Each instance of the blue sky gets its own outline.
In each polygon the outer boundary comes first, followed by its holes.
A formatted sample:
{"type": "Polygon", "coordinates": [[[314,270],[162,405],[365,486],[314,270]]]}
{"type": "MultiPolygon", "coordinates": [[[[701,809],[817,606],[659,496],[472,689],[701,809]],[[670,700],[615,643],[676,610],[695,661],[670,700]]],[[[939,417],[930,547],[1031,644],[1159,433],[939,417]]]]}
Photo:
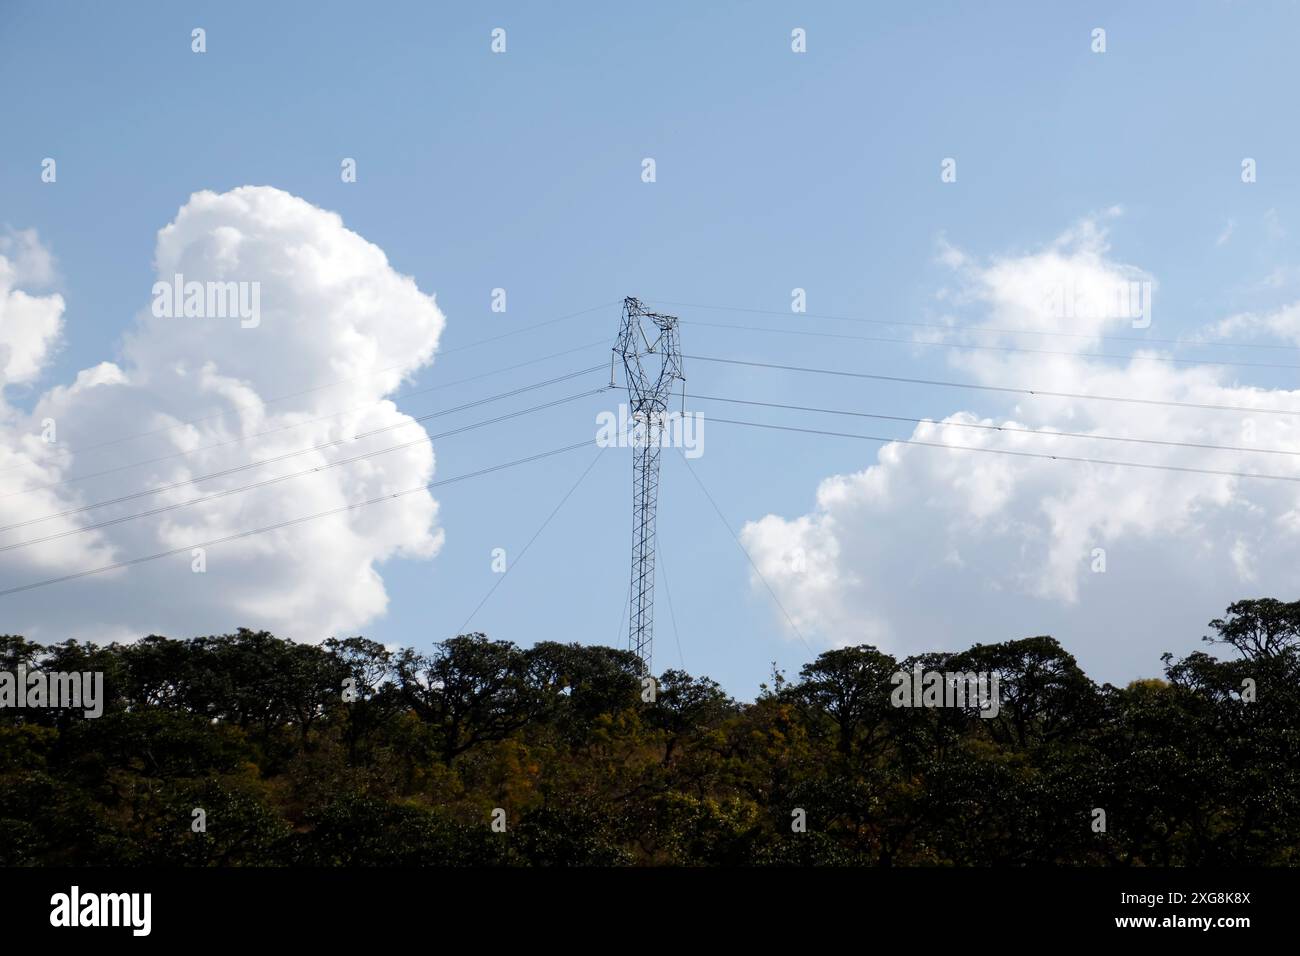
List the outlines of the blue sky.
{"type": "MultiPolygon", "coordinates": [[[[61,345],[37,381],[6,389],[16,410],[120,351],[124,334],[149,301],[157,234],[196,191],[270,185],[335,213],[436,300],[447,320],[436,360],[408,388],[438,385],[602,340],[586,350],[397,404],[413,416],[608,360],[624,294],[678,303],[686,354],[953,379],[952,350],[691,325],[693,321],[908,338],[907,330],[835,322],[818,314],[921,322],[983,318],[978,301],[953,310],[939,292],[959,281],[941,252],[952,246],[978,262],[1030,256],[1081,221],[1105,221],[1108,261],[1134,265],[1160,283],[1150,336],[1182,338],[1239,313],[1263,317],[1294,302],[1300,146],[1293,122],[1295,4],[816,4],[739,3],[630,5],[220,4],[53,5],[9,1],[1,9],[0,227],[35,230],[54,258],[66,311],[61,345]],[[605,308],[471,349],[463,346],[605,303],[605,308]],[[789,315],[794,287],[807,289],[809,315],[789,315]],[[957,158],[958,182],[940,183],[942,158],[957,158]],[[41,183],[42,158],[57,158],[58,183],[41,183]],[[489,52],[492,28],[507,29],[507,53],[489,52]],[[1258,182],[1241,183],[1242,157],[1258,160],[1258,182]],[[807,29],[808,53],[790,52],[793,27],[807,29]],[[340,181],[341,158],[357,159],[358,182],[340,181]],[[207,53],[190,52],[191,28],[206,29],[207,53]],[[507,313],[489,311],[494,287],[508,290],[507,313]],[[1091,52],[1092,28],[1106,28],[1107,52],[1091,52]],[[642,158],[656,159],[657,182],[641,182],[642,158]]],[[[1143,578],[1070,603],[955,571],[919,581],[907,600],[928,613],[891,619],[896,651],[1055,633],[1096,677],[1118,681],[1158,671],[1160,650],[1188,650],[1228,599],[1275,583],[1269,576],[1191,594],[1176,567],[1161,579],[1158,533],[1140,532],[1118,549],[1143,558],[1143,578]],[[1112,635],[1134,604],[1157,606],[1123,640],[1112,635]]],[[[775,663],[790,671],[842,637],[810,623],[801,643],[688,473],[665,454],[659,537],[674,613],[660,590],[655,663],[708,674],[747,697],[775,663]]],[[[540,639],[609,643],[624,637],[631,517],[629,452],[610,448],[470,625],[524,645],[540,639]]],[[[591,459],[585,451],[437,491],[445,543],[435,558],[382,563],[388,613],[356,629],[382,641],[423,647],[454,633],[494,583],[492,548],[516,557],[591,459]]],[[[871,466],[879,445],[706,422],[705,453],[695,467],[735,530],[770,513],[789,519],[814,511],[818,482],[871,466]]],[[[1007,416],[1011,402],[986,394],[686,362],[690,392],[939,418],[960,410],[1007,416]]],[[[607,395],[437,442],[439,479],[589,437],[607,395]]],[[[906,544],[907,515],[859,534],[884,537],[891,565],[940,565],[942,556],[906,544]]],[[[909,425],[774,416],[748,409],[734,416],[908,437],[909,425]]],[[[1232,383],[1289,390],[1294,372],[1241,368],[1232,383]]],[[[1191,358],[1259,357],[1219,345],[1166,352],[1191,358]]],[[[82,583],[40,591],[40,600],[76,604],[82,583]]],[[[233,617],[212,627],[259,626],[233,617]]]]}

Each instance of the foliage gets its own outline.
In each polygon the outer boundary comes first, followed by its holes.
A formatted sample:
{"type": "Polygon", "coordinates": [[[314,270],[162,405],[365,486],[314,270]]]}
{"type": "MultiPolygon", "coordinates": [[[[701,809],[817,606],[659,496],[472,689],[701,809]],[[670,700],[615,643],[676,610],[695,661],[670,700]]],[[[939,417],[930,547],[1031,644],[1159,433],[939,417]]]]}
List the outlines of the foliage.
{"type": "Polygon", "coordinates": [[[790,681],[777,671],[753,703],[736,702],[711,680],[670,669],[658,678],[653,702],[643,700],[639,662],[627,651],[546,641],[527,649],[472,633],[438,644],[429,652],[391,651],[361,636],[305,646],[252,630],[181,641],[153,635],[131,644],[38,643],[0,635],[0,670],[99,671],[106,675],[103,716],[51,709],[0,709],[0,865],[380,866],[385,865],[1300,865],[1300,603],[1250,599],[1233,604],[1207,641],[1236,653],[1226,660],[1201,652],[1164,660],[1164,676],[1119,687],[1096,685],[1052,637],[1038,637],[898,660],[870,645],[827,650],[790,681]],[[999,708],[892,706],[894,674],[921,670],[992,673],[999,678],[999,708]],[[1096,809],[1105,810],[1105,831],[1093,827],[1096,809]]]}

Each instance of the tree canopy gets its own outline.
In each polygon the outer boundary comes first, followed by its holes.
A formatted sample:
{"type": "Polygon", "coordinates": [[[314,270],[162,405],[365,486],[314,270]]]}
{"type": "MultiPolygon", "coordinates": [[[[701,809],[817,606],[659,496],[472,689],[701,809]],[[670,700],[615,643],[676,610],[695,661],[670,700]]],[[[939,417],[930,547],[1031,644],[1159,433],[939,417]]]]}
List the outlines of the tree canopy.
{"type": "Polygon", "coordinates": [[[789,681],[781,674],[752,701],[736,701],[709,678],[667,669],[647,695],[636,656],[608,647],[542,642],[528,648],[468,633],[421,651],[388,649],[361,636],[303,645],[253,630],[181,640],[153,635],[133,643],[38,645],[19,636],[0,636],[0,670],[95,671],[104,673],[104,714],[93,719],[76,710],[0,708],[0,865],[1187,865],[1300,863],[1300,604],[1260,599],[1235,602],[1205,640],[1228,655],[1164,656],[1162,676],[1119,687],[1095,684],[1056,640],[1043,636],[899,659],[868,645],[826,650],[789,681]],[[914,670],[997,675],[1001,705],[993,716],[976,706],[898,707],[889,698],[895,673],[914,670]]]}

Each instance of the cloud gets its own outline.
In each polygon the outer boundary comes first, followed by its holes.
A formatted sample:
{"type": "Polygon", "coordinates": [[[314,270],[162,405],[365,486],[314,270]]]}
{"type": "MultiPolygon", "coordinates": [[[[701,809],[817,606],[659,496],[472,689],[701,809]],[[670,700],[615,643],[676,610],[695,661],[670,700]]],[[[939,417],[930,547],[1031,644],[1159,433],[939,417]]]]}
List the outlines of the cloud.
{"type": "Polygon", "coordinates": [[[1229,601],[1256,594],[1291,595],[1300,551],[1300,483],[1024,458],[966,449],[984,449],[1126,461],[1168,466],[1300,476],[1300,457],[1255,449],[1300,450],[1298,418],[1262,409],[1300,411],[1300,392],[1239,386],[1218,366],[1182,366],[1146,360],[1162,353],[1140,348],[1129,362],[1087,357],[1104,333],[1133,335],[1131,310],[1111,304],[1110,289],[1154,280],[1140,269],[1111,258],[1103,225],[1088,219],[1039,250],[982,262],[969,254],[945,253],[959,287],[951,298],[973,304],[979,328],[1025,328],[1076,334],[1051,339],[985,331],[978,341],[1044,347],[1063,354],[954,353],[949,361],[970,381],[1074,393],[1244,407],[1260,411],[1234,412],[1041,396],[992,397],[915,428],[910,438],[952,448],[887,443],[860,470],[823,479],[812,512],[792,517],[769,515],[746,524],[741,538],[800,630],[828,644],[871,642],[902,653],[1053,633],[1103,678],[1119,680],[1153,672],[1163,649],[1188,649],[1229,601]],[[1058,431],[1244,447],[1236,452],[1067,438],[1058,431]],[[1061,292],[1093,307],[1063,314],[1061,292]]]}
{"type": "Polygon", "coordinates": [[[18,286],[40,288],[50,283],[54,276],[52,257],[40,244],[34,232],[23,231],[0,236],[0,388],[6,385],[28,384],[35,379],[55,348],[62,329],[64,301],[59,294],[33,295],[18,286]]]}
{"type": "Polygon", "coordinates": [[[1296,302],[1263,314],[1250,312],[1235,314],[1214,324],[1208,331],[1206,338],[1224,340],[1234,338],[1248,338],[1268,336],[1292,343],[1300,343],[1300,302],[1296,302]]]}
{"type": "MultiPolygon", "coordinates": [[[[0,455],[0,523],[7,526],[168,484],[167,492],[0,532],[0,545],[51,535],[418,439],[421,429],[387,399],[404,380],[431,362],[445,321],[433,298],[392,268],[381,249],[345,228],[339,216],[272,187],[242,187],[223,194],[196,192],[157,236],[156,279],[257,289],[261,317],[255,325],[219,315],[171,318],[154,314],[155,289],[141,289],[141,308],[124,340],[120,362],[102,362],[38,396],[27,414],[5,406],[0,455]],[[212,480],[200,476],[341,440],[346,443],[212,480]],[[408,426],[352,442],[357,433],[404,424],[408,426]],[[55,442],[42,440],[51,423],[55,442]]],[[[387,598],[378,566],[395,555],[431,557],[443,543],[433,496],[423,492],[374,507],[223,544],[206,553],[206,573],[194,573],[191,553],[5,597],[6,628],[42,640],[156,632],[184,635],[256,624],[299,639],[317,640],[359,628],[385,611],[387,598]]],[[[0,553],[0,581],[6,587],[189,545],[421,485],[435,472],[433,449],[426,442],[351,464],[94,531],[0,553]]],[[[0,351],[5,358],[5,385],[31,382],[57,344],[65,304],[59,296],[31,297],[17,286],[49,279],[48,256],[31,233],[0,247],[0,351]]]]}

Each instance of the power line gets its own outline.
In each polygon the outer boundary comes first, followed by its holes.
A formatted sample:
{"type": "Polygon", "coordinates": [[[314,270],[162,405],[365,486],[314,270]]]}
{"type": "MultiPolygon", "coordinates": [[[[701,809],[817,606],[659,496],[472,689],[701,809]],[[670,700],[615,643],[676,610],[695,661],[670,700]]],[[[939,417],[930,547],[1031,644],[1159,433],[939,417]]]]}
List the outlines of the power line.
{"type": "MultiPolygon", "coordinates": [[[[1123,341],[1141,344],[1160,344],[1184,347],[1216,347],[1249,348],[1298,351],[1298,346],[1270,343],[1251,343],[1224,341],[1205,342],[1182,339],[1136,336],[1125,336],[1103,333],[1089,333],[1039,329],[984,326],[959,328],[948,324],[922,322],[907,320],[892,320],[855,316],[842,316],[829,314],[804,312],[796,314],[802,317],[897,327],[933,329],[951,333],[956,331],[1030,335],[1123,341]]],[[[789,317],[795,313],[783,311],[691,303],[660,299],[648,299],[647,301],[687,308],[789,317]]]]}
{"type": "MultiPolygon", "coordinates": [[[[406,368],[409,363],[405,362],[301,390],[258,401],[231,405],[231,409],[249,408],[254,409],[351,382],[372,378],[384,373],[406,368]]],[[[617,304],[617,302],[608,302],[498,335],[456,347],[435,351],[431,357],[452,354],[552,325],[573,318],[617,304]]],[[[221,417],[227,413],[225,411],[143,432],[69,450],[76,454],[182,428],[221,417]]],[[[12,466],[8,469],[0,469],[1,473],[22,466],[12,466]]]]}
{"type": "Polygon", "coordinates": [[[565,504],[583,482],[601,456],[607,446],[601,445],[586,468],[526,544],[517,557],[509,562],[506,569],[483,597],[458,630],[457,634],[462,634],[476,615],[492,596],[518,562],[521,561],[532,545],[544,531],[565,504]]]}
{"type": "Polygon", "coordinates": [[[683,357],[694,360],[751,367],[932,386],[1039,396],[1198,409],[1263,414],[1300,415],[1300,409],[1283,409],[1185,402],[1153,399],[1063,392],[1024,387],[1000,386],[915,378],[879,374],[757,362],[705,356],[687,355],[683,357]]]}
{"type": "Polygon", "coordinates": [[[1056,437],[1087,439],[1193,449],[1300,456],[1300,451],[1287,449],[1259,448],[1108,435],[1037,429],[1005,425],[944,421],[926,418],[870,413],[852,410],[832,409],[789,404],[698,395],[690,395],[693,400],[710,401],[857,417],[917,424],[933,424],[943,427],[955,427],[1027,434],[1051,438],[1056,437]]]}
{"type": "Polygon", "coordinates": [[[1278,475],[1198,468],[1194,467],[1120,461],[1082,457],[948,444],[921,440],[874,436],[721,418],[710,418],[709,422],[733,424],[770,429],[878,442],[1005,455],[1036,459],[1105,465],[1208,475],[1222,477],[1246,478],[1300,482],[1300,475],[1278,475]]]}
{"type": "Polygon", "coordinates": [[[468,425],[435,435],[427,435],[415,440],[305,469],[301,471],[260,481],[247,485],[212,493],[185,501],[162,506],[138,513],[114,518],[20,542],[0,546],[0,553],[96,530],[111,526],[184,508],[324,471],[328,469],[368,459],[418,445],[424,445],[437,440],[593,395],[599,394],[607,390],[603,388],[590,391],[468,425]]]}
{"type": "Polygon", "coordinates": [[[207,548],[357,509],[514,467],[591,445],[591,439],[455,477],[432,482],[399,492],[383,495],[356,503],[203,542],[196,543],[151,555],[140,557],[6,589],[0,591],[0,597],[164,558],[199,548],[207,548]]]}
{"type": "MultiPolygon", "coordinates": [[[[791,628],[810,654],[817,655],[805,638],[765,577],[713,498],[681,449],[677,452],[685,464],[686,468],[708,500],[718,518],[727,530],[774,601],[785,617],[791,628]]],[[[716,422],[720,419],[710,419],[716,422]]]]}
{"type": "Polygon", "coordinates": [[[317,451],[346,444],[386,432],[411,426],[418,423],[479,406],[584,375],[604,367],[596,366],[450,408],[412,418],[406,421],[360,433],[354,436],[317,444],[268,458],[261,459],[207,474],[173,482],[142,491],[7,525],[0,527],[0,533],[43,521],[80,513],[185,486],[214,478],[221,477],[317,451]]]}
{"type": "Polygon", "coordinates": [[[620,614],[619,623],[616,634],[616,639],[612,646],[616,648],[620,647],[622,642],[623,625],[628,618],[628,607],[630,603],[630,590],[626,598],[620,614]]]}
{"type": "Polygon", "coordinates": [[[436,354],[450,354],[488,344],[546,327],[619,304],[619,300],[613,300],[584,309],[507,332],[441,351],[436,354]]]}
{"type": "Polygon", "coordinates": [[[661,540],[657,547],[658,563],[658,569],[664,584],[675,641],[679,654],[679,662],[684,672],[685,666],[684,657],[670,589],[661,540]]]}
{"type": "MultiPolygon", "coordinates": [[[[271,429],[169,454],[79,475],[1,495],[1,499],[66,485],[151,464],[189,456],[213,449],[241,443],[269,435],[340,417],[353,412],[468,383],[565,355],[606,344],[603,339],[588,344],[451,382],[409,391],[375,402],[360,405],[314,418],[297,421],[271,429]]],[[[15,465],[0,470],[0,474],[24,466],[15,465]]],[[[604,366],[596,366],[585,371],[593,371],[604,366]]]]}
{"type": "MultiPolygon", "coordinates": [[[[1111,353],[1040,349],[1011,346],[966,344],[951,342],[865,336],[794,329],[774,328],[683,320],[683,324],[732,330],[763,332],[903,345],[1058,356],[1157,362],[1176,364],[1294,370],[1300,370],[1300,365],[1290,364],[1209,360],[1163,356],[1125,355],[1111,353]]],[[[956,328],[954,332],[971,331],[956,328]]]]}

